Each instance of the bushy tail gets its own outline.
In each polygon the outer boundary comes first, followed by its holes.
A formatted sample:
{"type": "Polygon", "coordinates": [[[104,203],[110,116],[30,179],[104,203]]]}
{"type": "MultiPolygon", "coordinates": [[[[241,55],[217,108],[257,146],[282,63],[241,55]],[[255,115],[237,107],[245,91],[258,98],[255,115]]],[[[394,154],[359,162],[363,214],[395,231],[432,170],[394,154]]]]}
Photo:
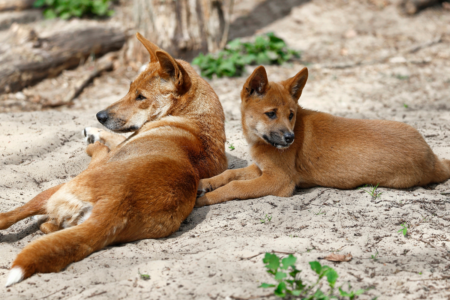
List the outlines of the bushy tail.
{"type": "Polygon", "coordinates": [[[6,286],[10,286],[23,280],[36,273],[44,273],[57,272],[61,270],[71,263],[81,260],[90,254],[114,242],[119,233],[121,232],[126,223],[104,212],[100,215],[94,214],[95,206],[91,215],[85,222],[79,225],[50,234],[35,241],[26,246],[19,254],[13,263],[7,281],[6,286]]]}

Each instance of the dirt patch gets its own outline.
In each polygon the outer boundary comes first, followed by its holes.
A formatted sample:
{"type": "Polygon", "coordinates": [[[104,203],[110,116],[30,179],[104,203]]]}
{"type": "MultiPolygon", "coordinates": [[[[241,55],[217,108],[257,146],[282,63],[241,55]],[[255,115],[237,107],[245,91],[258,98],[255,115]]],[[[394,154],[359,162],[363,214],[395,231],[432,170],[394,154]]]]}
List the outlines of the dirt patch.
{"type": "MultiPolygon", "coordinates": [[[[244,201],[235,201],[194,210],[177,233],[165,239],[140,241],[105,249],[71,265],[60,274],[39,274],[3,292],[3,297],[16,299],[47,298],[83,299],[90,297],[97,299],[149,298],[154,299],[228,299],[232,296],[246,297],[264,295],[269,292],[256,287],[262,282],[271,282],[261,262],[264,251],[292,252],[298,257],[297,268],[307,270],[308,262],[333,252],[342,253],[351,252],[354,258],[346,263],[325,262],[339,271],[338,283],[350,282],[354,289],[375,286],[363,299],[436,299],[449,298],[450,268],[450,181],[441,184],[404,190],[379,188],[380,197],[374,198],[363,190],[341,190],[322,188],[299,190],[291,198],[267,197],[244,201]],[[403,236],[399,231],[402,223],[408,225],[408,236],[403,236]],[[139,279],[138,269],[152,278],[147,281],[139,279]],[[266,214],[272,217],[270,222],[260,223],[266,214]]],[[[288,16],[258,31],[274,31],[287,40],[291,47],[303,50],[302,62],[280,67],[267,67],[270,81],[282,80],[294,75],[304,64],[310,67],[310,77],[299,103],[305,107],[352,118],[388,119],[404,122],[417,128],[440,157],[450,159],[450,13],[436,8],[429,9],[412,18],[400,15],[394,1],[357,1],[334,1],[316,0],[295,7],[288,16]],[[426,44],[438,37],[440,42],[410,52],[415,47],[426,44]]],[[[86,89],[72,107],[42,112],[0,114],[0,148],[1,158],[0,209],[6,211],[24,203],[44,189],[68,180],[83,170],[88,162],[80,132],[83,127],[96,124],[94,114],[127,93],[129,80],[134,76],[131,69],[126,76],[105,76],[94,80],[94,84],[86,89]]],[[[245,78],[211,80],[211,84],[219,95],[227,115],[226,127],[228,142],[235,150],[229,150],[229,168],[243,167],[251,162],[240,124],[239,93],[245,78]]],[[[0,233],[0,277],[6,281],[7,269],[14,258],[25,245],[42,235],[33,221],[25,220],[0,233]]]]}

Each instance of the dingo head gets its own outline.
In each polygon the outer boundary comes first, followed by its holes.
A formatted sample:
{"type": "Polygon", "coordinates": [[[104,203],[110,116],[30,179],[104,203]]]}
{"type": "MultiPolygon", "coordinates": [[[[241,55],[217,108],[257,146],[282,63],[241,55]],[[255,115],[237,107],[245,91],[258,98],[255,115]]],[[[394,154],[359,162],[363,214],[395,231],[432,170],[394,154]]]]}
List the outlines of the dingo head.
{"type": "Polygon", "coordinates": [[[308,72],[307,68],[303,68],[298,74],[287,80],[277,83],[268,81],[266,71],[264,67],[260,66],[253,72],[244,85],[241,94],[242,103],[241,106],[242,120],[244,133],[249,143],[253,144],[258,141],[262,141],[280,149],[289,147],[294,142],[294,128],[298,106],[297,102],[300,97],[308,77],[308,72]]]}
{"type": "Polygon", "coordinates": [[[175,106],[180,98],[188,92],[191,86],[191,81],[190,77],[182,65],[166,52],[156,46],[137,33],[137,37],[148,51],[150,55],[150,62],[147,67],[130,85],[129,92],[122,99],[108,107],[108,108],[97,113],[97,118],[99,122],[109,129],[118,132],[124,132],[135,131],[139,129],[147,122],[157,120],[171,113],[171,109],[175,106]]]}

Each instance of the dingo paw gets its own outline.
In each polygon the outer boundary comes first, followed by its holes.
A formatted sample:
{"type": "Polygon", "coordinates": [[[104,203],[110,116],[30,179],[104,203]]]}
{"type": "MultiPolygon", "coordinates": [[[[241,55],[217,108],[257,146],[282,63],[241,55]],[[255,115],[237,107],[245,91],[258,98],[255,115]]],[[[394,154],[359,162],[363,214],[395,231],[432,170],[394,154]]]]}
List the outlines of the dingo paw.
{"type": "Polygon", "coordinates": [[[86,127],[82,132],[85,138],[85,140],[88,144],[92,144],[96,142],[96,141],[100,141],[100,134],[102,130],[97,128],[90,127],[86,127]]]}
{"type": "Polygon", "coordinates": [[[213,189],[212,185],[206,180],[208,179],[202,179],[201,181],[200,179],[199,185],[197,191],[197,198],[204,196],[207,193],[212,191],[213,189]]]}

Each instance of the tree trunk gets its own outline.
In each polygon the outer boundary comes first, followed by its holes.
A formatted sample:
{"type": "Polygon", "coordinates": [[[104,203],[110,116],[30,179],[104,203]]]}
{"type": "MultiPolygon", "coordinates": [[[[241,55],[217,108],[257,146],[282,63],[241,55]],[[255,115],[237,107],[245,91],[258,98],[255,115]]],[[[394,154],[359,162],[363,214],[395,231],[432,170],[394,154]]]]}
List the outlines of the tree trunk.
{"type": "Polygon", "coordinates": [[[119,50],[124,44],[126,40],[126,34],[120,29],[105,25],[85,26],[81,28],[68,29],[43,39],[39,38],[37,34],[32,30],[27,31],[27,28],[16,25],[16,31],[18,40],[17,45],[0,54],[0,64],[2,67],[0,70],[0,93],[16,92],[27,86],[32,85],[47,77],[53,77],[59,75],[63,70],[72,68],[77,66],[89,56],[94,55],[97,57],[109,52],[119,50]]]}
{"type": "MultiPolygon", "coordinates": [[[[187,60],[191,59],[201,52],[214,52],[223,47],[227,39],[229,22],[233,1],[234,0],[134,0],[134,17],[136,24],[136,29],[145,37],[175,57],[187,60]]],[[[144,63],[149,60],[144,48],[139,45],[134,39],[131,44],[133,59],[144,63]]]]}
{"type": "Polygon", "coordinates": [[[27,9],[32,7],[35,0],[0,0],[0,11],[17,10],[22,10],[27,9]]]}

